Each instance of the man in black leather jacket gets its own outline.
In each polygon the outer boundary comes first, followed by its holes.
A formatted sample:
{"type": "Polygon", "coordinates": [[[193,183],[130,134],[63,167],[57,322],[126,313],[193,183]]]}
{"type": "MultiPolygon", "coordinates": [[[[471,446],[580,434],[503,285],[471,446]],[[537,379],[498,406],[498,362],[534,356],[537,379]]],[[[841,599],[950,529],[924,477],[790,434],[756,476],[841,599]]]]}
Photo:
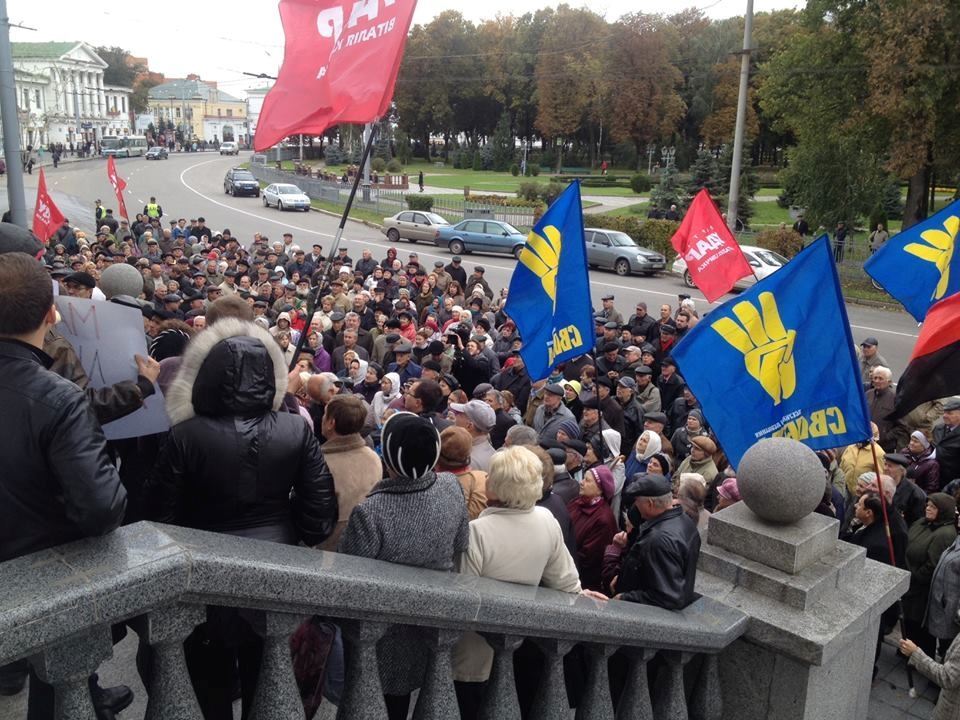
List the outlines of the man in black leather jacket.
{"type": "Polygon", "coordinates": [[[105,534],[121,524],[127,499],[117,471],[107,455],[105,438],[85,394],[74,384],[45,369],[51,360],[42,350],[44,336],[56,318],[50,281],[41,264],[23,253],[0,254],[0,407],[0,457],[4,458],[0,495],[0,562],[83,537],[105,534]]]}
{"type": "MultiPolygon", "coordinates": [[[[105,437],[85,393],[79,387],[47,369],[52,361],[42,350],[45,334],[56,321],[51,282],[43,266],[28,254],[13,252],[0,255],[0,408],[0,454],[5,466],[0,478],[0,562],[81,538],[106,534],[118,527],[123,519],[127,497],[118,474],[107,453],[105,437]]],[[[95,675],[89,680],[99,717],[111,717],[133,700],[128,688],[99,689],[95,675]]],[[[29,717],[53,717],[53,690],[34,676],[30,683],[29,717]]],[[[5,682],[10,680],[13,691],[23,680],[25,669],[22,663],[3,668],[5,682]]]]}
{"type": "Polygon", "coordinates": [[[640,527],[636,539],[624,558],[616,587],[617,599],[653,605],[672,610],[681,610],[693,601],[696,569],[700,546],[700,537],[695,524],[684,512],[682,508],[673,504],[670,480],[660,475],[643,475],[628,488],[629,494],[636,498],[635,504],[644,522],[640,527]]]}

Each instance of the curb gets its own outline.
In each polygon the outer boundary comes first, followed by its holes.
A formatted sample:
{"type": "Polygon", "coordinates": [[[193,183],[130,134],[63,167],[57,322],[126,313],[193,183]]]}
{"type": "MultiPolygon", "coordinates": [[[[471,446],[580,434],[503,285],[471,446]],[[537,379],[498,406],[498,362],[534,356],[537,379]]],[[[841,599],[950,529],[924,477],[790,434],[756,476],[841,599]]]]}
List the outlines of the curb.
{"type": "MultiPolygon", "coordinates": [[[[347,220],[356,223],[361,224],[371,229],[382,230],[383,226],[379,224],[357,218],[349,217],[348,215],[347,220]]],[[[311,206],[311,212],[317,212],[331,217],[342,218],[342,213],[336,213],[324,209],[311,206]]]]}

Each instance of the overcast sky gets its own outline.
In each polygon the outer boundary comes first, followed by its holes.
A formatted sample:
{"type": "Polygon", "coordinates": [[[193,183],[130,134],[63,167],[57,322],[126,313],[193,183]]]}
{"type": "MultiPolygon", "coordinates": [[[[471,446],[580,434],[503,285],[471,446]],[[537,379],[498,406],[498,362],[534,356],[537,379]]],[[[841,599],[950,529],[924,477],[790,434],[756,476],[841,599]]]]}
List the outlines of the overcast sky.
{"type": "MultiPolygon", "coordinates": [[[[148,58],[151,69],[172,77],[182,77],[189,73],[198,73],[203,79],[217,80],[223,89],[242,97],[244,89],[256,86],[257,81],[242,75],[242,71],[276,75],[283,58],[283,34],[276,3],[269,0],[243,0],[239,2],[204,2],[175,0],[145,5],[158,9],[152,14],[131,3],[102,3],[99,8],[88,2],[71,0],[8,0],[8,12],[11,23],[26,25],[37,31],[12,28],[11,37],[14,42],[79,40],[95,45],[120,45],[135,55],[148,58]]],[[[669,0],[597,0],[588,6],[612,20],[627,12],[672,13],[683,7],[697,6],[714,19],[744,14],[747,0],[702,0],[686,3],[669,0]]],[[[449,0],[419,0],[414,23],[426,23],[443,10],[458,9],[470,20],[477,21],[508,13],[520,14],[560,3],[529,0],[488,0],[466,3],[449,0]]],[[[755,11],[759,12],[803,5],[799,0],[755,0],[755,11]]],[[[586,4],[574,1],[567,4],[577,6],[586,4]]]]}

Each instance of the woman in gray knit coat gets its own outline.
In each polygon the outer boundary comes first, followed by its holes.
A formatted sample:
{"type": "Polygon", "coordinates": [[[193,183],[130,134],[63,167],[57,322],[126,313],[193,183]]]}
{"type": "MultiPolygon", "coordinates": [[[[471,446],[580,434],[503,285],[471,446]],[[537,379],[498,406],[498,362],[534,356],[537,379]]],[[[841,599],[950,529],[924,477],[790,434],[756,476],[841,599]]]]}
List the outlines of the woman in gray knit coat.
{"type": "Polygon", "coordinates": [[[942,689],[931,720],[960,720],[960,643],[957,637],[950,645],[945,654],[943,663],[938,663],[923,652],[913,641],[906,639],[900,640],[900,651],[909,658],[907,662],[942,689]]]}
{"type": "MultiPolygon", "coordinates": [[[[375,485],[365,500],[354,509],[340,540],[338,552],[442,571],[453,571],[457,557],[467,549],[469,530],[466,503],[460,484],[453,474],[433,471],[440,455],[440,436],[430,420],[405,411],[391,416],[382,428],[382,455],[389,477],[375,485]]],[[[390,718],[407,718],[411,692],[423,684],[428,655],[426,646],[420,641],[418,629],[407,626],[393,626],[377,644],[378,661],[382,686],[390,718]]]]}

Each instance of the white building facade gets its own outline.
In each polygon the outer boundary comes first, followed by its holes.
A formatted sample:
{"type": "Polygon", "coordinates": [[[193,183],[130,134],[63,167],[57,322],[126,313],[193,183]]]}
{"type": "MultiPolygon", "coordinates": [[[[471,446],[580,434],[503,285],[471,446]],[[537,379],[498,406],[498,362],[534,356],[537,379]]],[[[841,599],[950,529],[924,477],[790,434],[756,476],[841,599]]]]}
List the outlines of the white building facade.
{"type": "Polygon", "coordinates": [[[105,136],[131,134],[130,103],[131,89],[105,85],[103,79],[107,64],[92,47],[82,42],[47,42],[43,43],[12,43],[13,59],[23,146],[46,146],[57,143],[76,146],[88,142],[98,143],[105,136]]]}

